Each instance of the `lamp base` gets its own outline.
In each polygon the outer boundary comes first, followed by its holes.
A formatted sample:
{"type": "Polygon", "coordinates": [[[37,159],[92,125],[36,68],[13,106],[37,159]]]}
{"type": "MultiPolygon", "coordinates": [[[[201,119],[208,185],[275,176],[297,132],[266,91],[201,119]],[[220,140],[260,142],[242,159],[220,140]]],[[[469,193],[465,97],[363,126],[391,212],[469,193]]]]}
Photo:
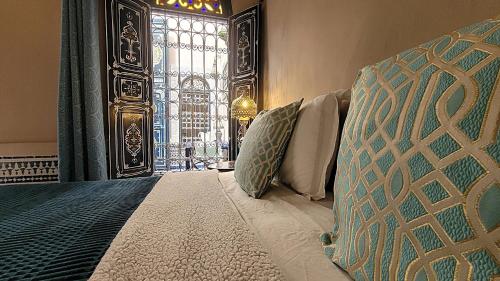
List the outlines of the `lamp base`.
{"type": "Polygon", "coordinates": [[[247,120],[239,120],[239,126],[240,124],[238,131],[238,147],[241,147],[242,142],[247,130],[247,128],[249,121],[247,120]]]}

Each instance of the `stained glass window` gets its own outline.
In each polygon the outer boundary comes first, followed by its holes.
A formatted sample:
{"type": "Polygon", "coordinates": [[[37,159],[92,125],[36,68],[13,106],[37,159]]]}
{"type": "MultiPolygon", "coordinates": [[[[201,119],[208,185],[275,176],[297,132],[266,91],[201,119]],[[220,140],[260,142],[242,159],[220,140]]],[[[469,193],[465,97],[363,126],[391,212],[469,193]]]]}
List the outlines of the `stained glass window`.
{"type": "Polygon", "coordinates": [[[197,13],[202,14],[212,15],[219,16],[229,16],[231,8],[228,0],[223,0],[154,0],[155,6],[175,10],[197,13]]]}

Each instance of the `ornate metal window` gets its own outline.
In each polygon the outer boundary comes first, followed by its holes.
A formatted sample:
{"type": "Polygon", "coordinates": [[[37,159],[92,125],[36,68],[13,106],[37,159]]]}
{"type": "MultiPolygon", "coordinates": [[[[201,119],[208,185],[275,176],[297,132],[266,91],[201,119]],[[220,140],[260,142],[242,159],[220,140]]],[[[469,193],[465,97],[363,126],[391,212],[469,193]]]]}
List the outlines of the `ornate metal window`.
{"type": "Polygon", "coordinates": [[[181,171],[191,169],[202,169],[209,163],[215,162],[226,158],[229,135],[228,112],[228,25],[227,20],[162,10],[153,12],[152,17],[153,74],[153,93],[156,110],[154,116],[155,163],[156,171],[181,171]]]}

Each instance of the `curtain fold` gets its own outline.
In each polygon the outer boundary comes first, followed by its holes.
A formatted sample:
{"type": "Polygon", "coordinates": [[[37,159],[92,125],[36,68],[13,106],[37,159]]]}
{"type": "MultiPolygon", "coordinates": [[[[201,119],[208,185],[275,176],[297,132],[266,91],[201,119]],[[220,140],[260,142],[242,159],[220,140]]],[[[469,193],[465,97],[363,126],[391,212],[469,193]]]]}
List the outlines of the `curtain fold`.
{"type": "Polygon", "coordinates": [[[62,0],[62,27],[58,119],[59,172],[60,182],[94,180],[102,180],[107,179],[107,164],[102,95],[100,51],[99,36],[99,0],[62,0]]]}

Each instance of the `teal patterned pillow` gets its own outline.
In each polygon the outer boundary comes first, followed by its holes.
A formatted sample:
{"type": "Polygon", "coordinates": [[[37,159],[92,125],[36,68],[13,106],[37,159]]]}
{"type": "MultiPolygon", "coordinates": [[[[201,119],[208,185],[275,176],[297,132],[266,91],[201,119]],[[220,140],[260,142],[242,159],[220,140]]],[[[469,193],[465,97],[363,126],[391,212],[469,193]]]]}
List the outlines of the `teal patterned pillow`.
{"type": "Polygon", "coordinates": [[[254,198],[260,198],[267,190],[272,180],[278,171],[281,164],[282,157],[285,151],[296,121],[298,111],[302,102],[302,100],[281,108],[277,108],[260,114],[252,123],[245,136],[235,165],[235,177],[241,188],[254,198]]]}
{"type": "Polygon", "coordinates": [[[377,64],[363,69],[353,87],[351,108],[346,121],[339,152],[334,204],[335,221],[332,233],[322,236],[325,253],[356,280],[491,280],[500,276],[500,126],[500,19],[485,21],[462,29],[401,53],[377,64]]]}

